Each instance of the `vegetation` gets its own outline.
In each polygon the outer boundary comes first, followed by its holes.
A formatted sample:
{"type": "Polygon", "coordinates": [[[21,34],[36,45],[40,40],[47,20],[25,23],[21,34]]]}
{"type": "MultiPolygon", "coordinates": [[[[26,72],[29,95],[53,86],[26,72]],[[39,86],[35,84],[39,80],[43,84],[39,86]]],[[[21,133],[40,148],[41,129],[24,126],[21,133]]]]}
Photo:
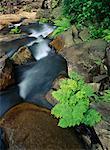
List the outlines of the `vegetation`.
{"type": "Polygon", "coordinates": [[[57,20],[54,21],[54,25],[58,27],[54,30],[54,31],[52,35],[54,37],[58,36],[60,34],[70,28],[71,24],[70,21],[72,20],[68,17],[64,17],[62,18],[61,18],[57,20]]]}
{"type": "Polygon", "coordinates": [[[20,31],[19,27],[15,26],[15,27],[11,29],[10,33],[14,34],[18,34],[21,33],[21,29],[20,31]]]}
{"type": "Polygon", "coordinates": [[[101,37],[108,41],[109,39],[110,41],[110,34],[109,35],[106,36],[104,31],[107,30],[110,32],[110,4],[109,0],[103,0],[105,1],[99,0],[67,0],[63,0],[63,12],[65,17],[65,15],[69,15],[71,16],[74,23],[76,23],[77,27],[80,29],[81,29],[85,26],[89,27],[90,32],[91,34],[91,38],[97,38],[101,37]]]}
{"type": "Polygon", "coordinates": [[[99,97],[99,100],[102,101],[106,102],[110,102],[110,90],[105,90],[103,95],[99,97]]]}
{"type": "Polygon", "coordinates": [[[0,12],[2,12],[6,9],[4,7],[0,6],[0,12]]]}
{"type": "Polygon", "coordinates": [[[45,18],[40,18],[38,21],[41,23],[48,23],[49,21],[49,19],[45,18]]]}
{"type": "Polygon", "coordinates": [[[91,108],[90,105],[93,100],[93,99],[97,98],[97,97],[92,88],[92,87],[85,83],[83,79],[76,73],[72,72],[69,76],[70,77],[69,79],[65,79],[60,82],[60,89],[57,90],[52,93],[53,97],[58,100],[59,103],[52,109],[51,113],[60,119],[58,125],[59,126],[63,128],[69,127],[81,124],[83,124],[83,123],[90,126],[93,126],[101,120],[101,116],[96,110],[91,108]]]}

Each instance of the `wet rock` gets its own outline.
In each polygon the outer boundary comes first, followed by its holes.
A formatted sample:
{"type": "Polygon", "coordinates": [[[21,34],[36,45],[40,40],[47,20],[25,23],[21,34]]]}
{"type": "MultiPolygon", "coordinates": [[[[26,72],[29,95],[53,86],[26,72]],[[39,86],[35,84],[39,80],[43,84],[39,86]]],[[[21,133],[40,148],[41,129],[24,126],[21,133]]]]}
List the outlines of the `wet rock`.
{"type": "Polygon", "coordinates": [[[13,71],[12,63],[8,60],[2,60],[4,61],[0,62],[2,65],[0,69],[0,90],[4,90],[9,86],[13,84],[14,84],[15,80],[14,82],[13,72],[12,69],[13,71]]]}
{"type": "Polygon", "coordinates": [[[52,93],[54,90],[51,89],[46,95],[45,97],[47,101],[51,104],[53,105],[51,106],[55,106],[58,102],[57,100],[53,98],[52,93]]]}
{"type": "Polygon", "coordinates": [[[5,114],[0,125],[1,126],[2,126],[6,134],[8,140],[9,146],[9,150],[16,150],[18,149],[23,150],[27,149],[32,150],[38,149],[39,150],[47,149],[46,150],[50,149],[55,150],[59,149],[62,150],[72,149],[76,149],[78,150],[83,149],[83,147],[77,137],[74,132],[74,130],[72,131],[68,129],[63,129],[58,127],[57,124],[58,121],[50,115],[50,111],[49,111],[46,109],[38,107],[35,105],[27,103],[23,103],[25,104],[21,104],[14,107],[5,114]]]}
{"type": "Polygon", "coordinates": [[[57,104],[59,102],[52,96],[52,92],[55,90],[58,90],[60,86],[59,87],[59,82],[63,80],[64,79],[66,78],[63,76],[59,76],[58,78],[54,80],[51,90],[48,92],[47,93],[45,96],[46,100],[51,104],[53,105],[53,106],[57,104]]]}
{"type": "Polygon", "coordinates": [[[13,60],[14,64],[20,65],[25,63],[28,62],[28,61],[33,59],[31,53],[28,49],[27,47],[22,47],[16,52],[15,52],[11,59],[13,60]]]}
{"type": "Polygon", "coordinates": [[[63,36],[59,36],[55,38],[50,44],[51,46],[55,48],[57,52],[62,50],[64,47],[65,43],[64,38],[61,37],[63,36]]]}

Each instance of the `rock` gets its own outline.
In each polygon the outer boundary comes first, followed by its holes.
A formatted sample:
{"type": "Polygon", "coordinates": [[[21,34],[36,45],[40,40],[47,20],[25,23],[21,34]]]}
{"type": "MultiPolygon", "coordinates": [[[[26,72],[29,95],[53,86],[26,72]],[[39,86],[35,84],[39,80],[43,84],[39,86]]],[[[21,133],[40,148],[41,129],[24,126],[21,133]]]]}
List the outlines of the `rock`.
{"type": "Polygon", "coordinates": [[[75,44],[79,44],[83,42],[81,39],[80,37],[79,39],[79,32],[74,24],[71,29],[72,29],[72,32],[73,40],[75,44]]]}
{"type": "Polygon", "coordinates": [[[36,10],[36,19],[45,18],[50,18],[50,10],[46,9],[46,10],[40,8],[36,10]]]}
{"type": "Polygon", "coordinates": [[[63,38],[65,43],[64,48],[67,48],[73,46],[75,44],[73,40],[72,31],[72,29],[70,29],[68,30],[61,34],[61,35],[63,38]]]}
{"type": "Polygon", "coordinates": [[[100,82],[105,79],[109,77],[105,74],[106,75],[102,75],[94,76],[93,78],[93,82],[97,83],[100,82]]]}
{"type": "Polygon", "coordinates": [[[108,70],[108,74],[110,77],[110,45],[106,50],[106,63],[108,70]]]}
{"type": "Polygon", "coordinates": [[[15,80],[14,82],[13,70],[12,63],[8,60],[3,60],[2,63],[2,67],[0,69],[0,90],[4,90],[9,86],[13,84],[14,84],[15,80]]]}
{"type": "MultiPolygon", "coordinates": [[[[0,37],[0,42],[4,42],[8,41],[6,42],[14,40],[21,37],[22,36],[26,35],[24,34],[5,34],[7,35],[1,34],[0,37]]],[[[2,32],[3,32],[3,31],[2,30],[2,32]]]]}
{"type": "Polygon", "coordinates": [[[31,53],[28,49],[27,47],[22,47],[16,52],[15,52],[11,59],[13,60],[14,64],[20,65],[25,63],[28,62],[28,61],[33,59],[31,53]]]}
{"type": "Polygon", "coordinates": [[[26,6],[28,12],[29,11],[31,7],[31,11],[39,8],[43,8],[42,7],[44,0],[13,0],[15,1],[10,0],[6,1],[8,0],[2,0],[1,5],[2,9],[1,13],[4,14],[14,14],[20,10],[20,9],[24,9],[24,6],[26,6]]]}
{"type": "Polygon", "coordinates": [[[18,13],[14,14],[5,14],[0,16],[0,25],[4,26],[5,24],[5,26],[13,22],[14,23],[18,22],[22,19],[20,18],[27,18],[33,20],[35,20],[36,16],[36,12],[31,12],[19,11],[18,13]]]}
{"type": "Polygon", "coordinates": [[[91,83],[87,84],[89,85],[93,88],[94,92],[99,92],[100,86],[102,84],[98,83],[91,83]]]}
{"type": "Polygon", "coordinates": [[[83,46],[82,44],[80,45],[75,45],[72,47],[63,49],[63,51],[59,52],[59,53],[65,57],[67,61],[69,66],[70,66],[69,70],[71,70],[75,71],[84,76],[85,76],[85,79],[88,80],[88,70],[85,66],[84,62],[86,62],[88,67],[89,63],[88,63],[89,61],[86,53],[88,52],[84,49],[83,50],[83,46]]]}
{"type": "Polygon", "coordinates": [[[90,36],[88,28],[84,28],[79,34],[79,36],[82,40],[83,41],[87,41],[88,40],[90,36]]]}
{"type": "Polygon", "coordinates": [[[60,51],[64,49],[65,48],[66,48],[70,47],[74,45],[72,33],[72,30],[70,29],[64,32],[60,35],[55,38],[50,44],[51,45],[57,50],[55,51],[60,51]]]}
{"type": "Polygon", "coordinates": [[[51,89],[46,95],[45,97],[48,102],[54,106],[59,102],[57,100],[53,98],[52,93],[54,90],[51,89]]]}
{"type": "Polygon", "coordinates": [[[61,15],[62,10],[61,12],[62,8],[62,7],[57,7],[53,9],[52,10],[50,15],[52,19],[58,19],[61,15]]]}
{"type": "Polygon", "coordinates": [[[51,90],[45,95],[46,100],[51,104],[54,106],[59,102],[52,96],[52,92],[55,90],[58,90],[60,86],[59,87],[59,82],[63,80],[64,79],[66,78],[63,76],[59,76],[53,83],[51,90]]]}
{"type": "Polygon", "coordinates": [[[93,76],[97,76],[101,73],[102,75],[104,75],[104,79],[106,74],[104,74],[102,74],[103,72],[100,66],[102,63],[102,59],[104,59],[105,53],[105,51],[107,44],[105,41],[98,39],[87,42],[85,42],[77,44],[75,44],[72,46],[68,48],[64,48],[63,50],[59,52],[61,54],[67,59],[68,63],[69,64],[70,64],[72,69],[82,75],[85,76],[86,81],[93,82],[95,82],[96,83],[97,81],[93,79],[93,76]],[[96,63],[99,62],[101,61],[101,63],[99,64],[96,63]]]}
{"type": "Polygon", "coordinates": [[[51,46],[55,48],[57,52],[62,50],[64,47],[65,43],[64,39],[60,36],[56,37],[50,44],[51,46]]]}
{"type": "Polygon", "coordinates": [[[52,0],[45,0],[43,3],[42,8],[47,9],[51,9],[52,7],[52,0]]]}
{"type": "Polygon", "coordinates": [[[27,149],[32,150],[37,150],[35,149],[41,150],[45,149],[46,150],[52,149],[53,150],[60,150],[75,149],[79,150],[84,148],[73,130],[65,129],[60,128],[57,126],[58,120],[52,117],[50,111],[46,109],[38,107],[38,106],[31,104],[27,103],[23,103],[14,107],[6,113],[1,121],[1,123],[0,125],[4,130],[6,134],[6,136],[8,140],[9,148],[7,149],[12,150],[23,150],[27,149]]]}
{"type": "Polygon", "coordinates": [[[72,30],[73,38],[76,39],[78,38],[78,31],[75,25],[72,25],[72,30]]]}
{"type": "Polygon", "coordinates": [[[97,40],[93,40],[88,44],[90,44],[89,51],[97,60],[100,59],[102,60],[103,59],[105,55],[105,51],[107,46],[107,42],[102,39],[95,39],[97,40]]]}
{"type": "MultiPolygon", "coordinates": [[[[103,145],[104,149],[105,150],[109,150],[110,146],[110,129],[109,131],[110,127],[110,124],[108,122],[104,121],[101,122],[95,126],[95,129],[98,136],[103,145]]],[[[97,149],[100,150],[102,149],[97,149]]]]}

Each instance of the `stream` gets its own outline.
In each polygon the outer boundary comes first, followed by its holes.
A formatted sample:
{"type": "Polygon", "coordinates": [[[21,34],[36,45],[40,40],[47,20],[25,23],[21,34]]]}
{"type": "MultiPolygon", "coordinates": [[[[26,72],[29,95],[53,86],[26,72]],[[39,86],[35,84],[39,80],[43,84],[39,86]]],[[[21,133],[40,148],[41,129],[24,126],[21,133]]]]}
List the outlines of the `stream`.
{"type": "MultiPolygon", "coordinates": [[[[22,110],[22,109],[23,105],[21,106],[21,103],[34,104],[46,108],[50,110],[54,106],[45,99],[45,97],[47,93],[52,87],[53,82],[58,76],[63,75],[67,76],[68,71],[67,67],[67,63],[65,59],[60,55],[55,53],[55,52],[54,48],[49,46],[49,42],[50,43],[52,39],[47,36],[56,28],[50,24],[44,24],[36,22],[37,23],[29,23],[28,25],[16,24],[12,25],[7,28],[5,28],[0,32],[4,34],[4,35],[9,33],[12,28],[18,25],[22,33],[20,37],[13,40],[7,41],[1,41],[0,44],[0,49],[4,51],[8,59],[12,57],[14,53],[18,51],[18,49],[24,46],[28,48],[34,58],[34,60],[28,62],[22,65],[14,65],[14,71],[13,69],[14,77],[16,82],[14,85],[3,91],[0,91],[0,116],[1,118],[11,113],[12,123],[14,118],[17,123],[16,118],[17,117],[13,118],[17,112],[19,116],[21,116],[21,120],[17,119],[22,122],[23,120],[23,115],[24,115],[24,120],[26,119],[27,123],[24,124],[29,124],[30,120],[29,121],[27,120],[32,118],[31,113],[33,111],[30,111],[30,118],[25,118],[25,114],[19,114],[19,110],[18,112],[15,111],[17,111],[16,107],[20,108],[22,110]],[[14,113],[10,110],[14,110],[15,113],[14,113]]],[[[46,130],[46,138],[47,140],[50,133],[52,137],[46,144],[51,144],[55,146],[54,150],[56,150],[56,147],[56,146],[59,141],[59,137],[61,142],[59,147],[57,147],[59,149],[63,149],[67,150],[67,145],[69,146],[68,148],[74,148],[80,150],[82,150],[83,145],[80,140],[76,138],[76,134],[72,131],[73,135],[71,134],[71,130],[67,129],[63,130],[56,126],[56,121],[52,118],[51,120],[50,115],[45,117],[46,113],[42,115],[42,112],[39,112],[37,117],[34,121],[37,127],[33,127],[40,130],[36,131],[37,132],[41,130],[41,132],[37,133],[40,135],[45,126],[46,122],[48,125],[48,122],[52,122],[50,126],[51,132],[49,130],[47,125],[45,130],[43,132],[46,130]],[[41,120],[41,125],[38,119],[43,118],[45,119],[41,120]],[[38,129],[36,122],[38,120],[39,124],[38,125],[38,129]],[[68,135],[70,138],[70,140],[68,140],[68,135]],[[57,138],[55,139],[56,143],[54,142],[54,138],[57,138]],[[65,145],[64,148],[63,148],[63,144],[65,145]],[[57,132],[52,132],[55,130],[57,132]],[[59,135],[62,134],[61,136],[59,135]],[[53,137],[53,142],[52,140],[53,137]],[[62,139],[64,138],[65,140],[62,139]]],[[[4,137],[2,129],[0,127],[0,145],[2,148],[2,150],[6,150],[7,148],[5,146],[3,139],[4,137]]],[[[38,142],[42,143],[41,141],[42,139],[42,135],[39,140],[38,138],[38,142]]],[[[26,104],[24,104],[25,107],[27,107],[26,104]]],[[[34,133],[32,135],[31,133],[32,139],[34,133]]],[[[29,131],[26,131],[26,135],[27,133],[29,131]]],[[[32,107],[33,110],[33,106],[28,106],[32,107]]],[[[37,113],[35,113],[36,117],[37,113]]],[[[22,150],[22,148],[18,149],[22,150]]],[[[16,124],[15,127],[16,129],[16,124]]]]}
{"type": "Polygon", "coordinates": [[[14,40],[0,42],[0,49],[2,49],[6,54],[9,58],[21,47],[25,46],[28,47],[36,61],[33,61],[19,66],[15,66],[14,71],[16,83],[17,84],[7,90],[0,92],[0,116],[1,116],[8,110],[15,105],[20,103],[23,102],[27,102],[34,103],[41,106],[51,109],[52,105],[44,98],[45,94],[51,89],[53,81],[61,74],[66,74],[67,72],[67,64],[65,59],[61,56],[56,54],[53,48],[49,47],[49,44],[51,40],[47,36],[53,31],[55,27],[51,25],[47,24],[37,23],[31,23],[28,25],[21,25],[20,27],[21,33],[25,33],[25,35],[21,36],[21,37],[14,40]]]}

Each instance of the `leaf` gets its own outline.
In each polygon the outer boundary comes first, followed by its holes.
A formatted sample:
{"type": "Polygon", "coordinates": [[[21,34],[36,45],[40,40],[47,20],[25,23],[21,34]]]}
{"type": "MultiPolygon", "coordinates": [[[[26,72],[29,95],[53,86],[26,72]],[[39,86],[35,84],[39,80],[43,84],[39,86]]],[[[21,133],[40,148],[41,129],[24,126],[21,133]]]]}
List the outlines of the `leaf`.
{"type": "Polygon", "coordinates": [[[83,118],[83,123],[90,126],[93,126],[97,123],[101,121],[101,116],[97,111],[93,109],[89,109],[85,115],[84,120],[83,118]]]}

